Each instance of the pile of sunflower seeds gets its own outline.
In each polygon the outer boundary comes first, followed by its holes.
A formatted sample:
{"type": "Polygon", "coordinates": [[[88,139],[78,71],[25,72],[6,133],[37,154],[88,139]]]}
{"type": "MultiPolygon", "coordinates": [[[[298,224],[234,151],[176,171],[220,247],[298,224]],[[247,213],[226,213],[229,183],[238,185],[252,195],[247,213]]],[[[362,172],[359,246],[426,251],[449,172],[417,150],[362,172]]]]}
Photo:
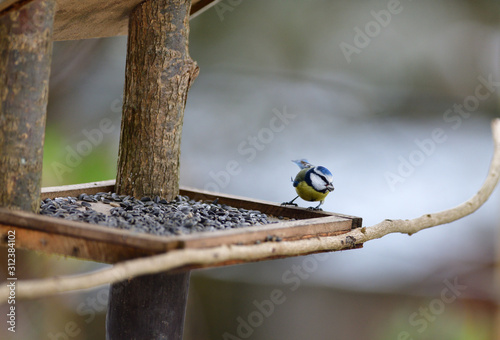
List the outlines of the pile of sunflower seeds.
{"type": "Polygon", "coordinates": [[[255,210],[240,209],[215,202],[204,202],[191,200],[186,196],[177,196],[173,201],[169,202],[159,197],[142,197],[141,199],[109,192],[109,193],[100,192],[94,195],[82,194],[77,197],[62,197],[53,199],[47,198],[41,202],[40,214],[75,221],[80,221],[127,230],[140,233],[149,233],[159,235],[176,235],[235,228],[274,223],[268,219],[267,215],[255,210]],[[103,213],[102,204],[107,205],[103,213]]]}

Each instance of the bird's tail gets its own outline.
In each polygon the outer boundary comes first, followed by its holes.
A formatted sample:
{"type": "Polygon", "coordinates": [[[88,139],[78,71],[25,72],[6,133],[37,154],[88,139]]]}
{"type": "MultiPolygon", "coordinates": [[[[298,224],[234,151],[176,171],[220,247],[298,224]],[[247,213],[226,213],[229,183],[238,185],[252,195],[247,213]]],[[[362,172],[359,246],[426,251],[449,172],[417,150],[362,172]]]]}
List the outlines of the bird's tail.
{"type": "Polygon", "coordinates": [[[302,169],[314,167],[313,165],[309,163],[306,159],[301,159],[297,160],[293,160],[291,161],[298,165],[300,169],[302,169]]]}

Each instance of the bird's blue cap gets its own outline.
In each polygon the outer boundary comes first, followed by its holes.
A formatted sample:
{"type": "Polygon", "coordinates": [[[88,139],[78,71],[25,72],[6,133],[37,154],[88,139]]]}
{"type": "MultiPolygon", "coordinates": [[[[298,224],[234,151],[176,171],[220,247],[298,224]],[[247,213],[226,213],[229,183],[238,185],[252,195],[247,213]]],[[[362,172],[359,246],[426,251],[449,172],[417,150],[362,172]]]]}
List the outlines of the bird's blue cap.
{"type": "Polygon", "coordinates": [[[326,176],[328,176],[333,177],[332,173],[326,168],[322,166],[318,166],[317,165],[316,170],[320,172],[326,176]]]}

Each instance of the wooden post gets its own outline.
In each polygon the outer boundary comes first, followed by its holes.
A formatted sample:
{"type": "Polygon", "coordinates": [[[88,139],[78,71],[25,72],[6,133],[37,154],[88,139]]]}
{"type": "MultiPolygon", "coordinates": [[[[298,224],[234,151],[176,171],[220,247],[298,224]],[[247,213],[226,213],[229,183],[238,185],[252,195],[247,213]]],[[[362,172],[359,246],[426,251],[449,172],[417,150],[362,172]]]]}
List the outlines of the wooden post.
{"type": "Polygon", "coordinates": [[[55,9],[54,0],[35,0],[16,3],[0,14],[0,179],[0,207],[7,207],[35,212],[39,212],[43,150],[52,46],[53,21],[55,9]]]}
{"type": "MultiPolygon", "coordinates": [[[[188,55],[188,41],[190,0],[148,0],[139,5],[132,11],[129,21],[129,28],[124,99],[116,184],[115,191],[137,197],[157,195],[171,201],[179,193],[179,169],[180,145],[185,104],[189,87],[198,74],[198,66],[188,55]]],[[[107,339],[113,340],[130,339],[158,339],[181,340],[182,335],[189,279],[189,271],[176,274],[165,273],[134,278],[111,286],[107,318],[107,339]]]]}
{"type": "Polygon", "coordinates": [[[189,272],[184,273],[172,274],[163,273],[138,277],[112,285],[110,289],[110,301],[107,314],[107,339],[156,339],[181,340],[182,336],[189,281],[189,272]]]}
{"type": "Polygon", "coordinates": [[[135,7],[130,16],[126,70],[125,88],[116,184],[116,193],[132,195],[139,198],[143,196],[160,196],[171,201],[179,192],[179,169],[180,147],[184,110],[188,89],[198,74],[198,66],[188,55],[189,16],[190,0],[149,0],[135,7]]]}

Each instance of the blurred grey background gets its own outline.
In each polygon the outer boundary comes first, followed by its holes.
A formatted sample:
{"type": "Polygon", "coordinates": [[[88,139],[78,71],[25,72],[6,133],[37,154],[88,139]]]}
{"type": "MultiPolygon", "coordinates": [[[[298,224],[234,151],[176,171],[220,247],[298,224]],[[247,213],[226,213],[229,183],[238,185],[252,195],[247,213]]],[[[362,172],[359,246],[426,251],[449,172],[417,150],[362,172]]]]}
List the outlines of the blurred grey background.
{"type": "MultiPolygon", "coordinates": [[[[190,53],[202,70],[189,93],[184,120],[181,163],[181,185],[277,202],[287,201],[296,196],[289,179],[299,170],[291,159],[307,158],[311,163],[328,167],[334,175],[335,190],[327,199],[323,209],[362,217],[366,227],[388,218],[411,218],[455,206],[474,194],[486,176],[493,148],[489,121],[498,115],[498,97],[500,52],[499,3],[495,1],[301,1],[224,1],[191,20],[190,53]],[[238,162],[238,175],[224,175],[230,162],[238,162]]],[[[489,201],[474,214],[462,220],[411,235],[392,235],[365,244],[364,249],[229,267],[193,272],[184,339],[494,339],[498,283],[495,279],[500,204],[497,190],[489,201]],[[278,289],[285,300],[266,314],[258,307],[278,289]]],[[[54,48],[43,173],[44,186],[63,185],[115,178],[126,51],[126,37],[55,43],[54,48]],[[105,119],[111,120],[112,128],[96,133],[105,119]],[[87,152],[78,144],[88,139],[93,148],[87,152]],[[92,131],[103,138],[89,140],[92,131]]],[[[104,339],[104,322],[107,287],[20,304],[19,320],[34,327],[21,327],[24,339],[104,339]]],[[[24,252],[24,278],[77,273],[103,266],[99,264],[24,252]]],[[[298,200],[306,208],[310,203],[298,200]]]]}

